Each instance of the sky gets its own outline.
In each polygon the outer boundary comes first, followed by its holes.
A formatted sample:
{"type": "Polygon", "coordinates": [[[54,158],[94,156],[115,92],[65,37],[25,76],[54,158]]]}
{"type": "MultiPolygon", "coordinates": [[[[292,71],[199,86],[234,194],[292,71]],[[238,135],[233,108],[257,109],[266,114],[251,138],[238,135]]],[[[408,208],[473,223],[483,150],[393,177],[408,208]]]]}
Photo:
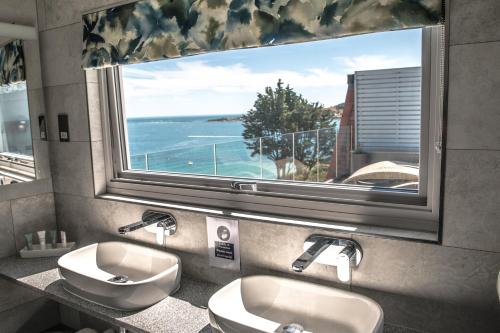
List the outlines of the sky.
{"type": "Polygon", "coordinates": [[[226,51],[146,63],[122,66],[126,114],[127,118],[144,117],[159,117],[201,115],[226,115],[243,114],[252,108],[258,92],[263,92],[266,86],[275,87],[279,78],[311,102],[318,102],[326,106],[332,106],[344,102],[347,86],[347,75],[356,71],[391,68],[421,66],[421,29],[413,29],[390,32],[377,33],[306,43],[248,49],[226,51]]]}

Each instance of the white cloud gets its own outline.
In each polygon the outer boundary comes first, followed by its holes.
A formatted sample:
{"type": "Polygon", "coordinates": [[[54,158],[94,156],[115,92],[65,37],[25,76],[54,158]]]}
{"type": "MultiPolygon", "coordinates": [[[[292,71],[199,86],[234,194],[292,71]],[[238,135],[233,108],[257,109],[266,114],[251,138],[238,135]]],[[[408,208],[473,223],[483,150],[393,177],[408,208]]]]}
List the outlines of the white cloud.
{"type": "Polygon", "coordinates": [[[417,62],[418,59],[406,57],[390,57],[386,55],[360,55],[362,56],[350,57],[337,57],[333,59],[338,61],[345,66],[350,73],[354,73],[354,71],[373,70],[380,69],[397,68],[419,66],[417,62]]]}
{"type": "Polygon", "coordinates": [[[329,68],[306,68],[282,70],[258,71],[240,63],[228,65],[211,65],[203,61],[181,60],[169,69],[144,70],[133,66],[125,66],[123,70],[125,75],[124,83],[127,112],[130,116],[155,116],[193,114],[234,114],[246,112],[252,107],[257,92],[262,92],[265,86],[274,86],[279,78],[311,101],[318,101],[325,105],[334,105],[343,101],[346,93],[346,75],[355,71],[377,69],[417,66],[418,59],[380,55],[363,55],[355,57],[334,57],[329,68]]]}
{"type": "Polygon", "coordinates": [[[296,89],[320,87],[325,88],[341,86],[345,84],[345,75],[324,69],[316,68],[307,69],[302,71],[281,70],[269,72],[256,72],[241,64],[237,64],[226,66],[211,66],[204,62],[190,62],[178,62],[175,69],[169,70],[158,70],[153,72],[131,68],[125,68],[124,71],[127,78],[125,82],[125,91],[128,96],[149,96],[190,94],[202,91],[208,91],[227,94],[236,93],[255,93],[270,85],[274,86],[279,78],[296,89]]]}

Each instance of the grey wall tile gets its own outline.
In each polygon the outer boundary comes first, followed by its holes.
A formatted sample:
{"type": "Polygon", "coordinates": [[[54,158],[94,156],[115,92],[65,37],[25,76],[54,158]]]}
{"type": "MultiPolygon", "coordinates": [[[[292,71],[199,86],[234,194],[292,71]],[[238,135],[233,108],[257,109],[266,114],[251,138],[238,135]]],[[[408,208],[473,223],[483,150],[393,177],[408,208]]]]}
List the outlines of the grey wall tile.
{"type": "Polygon", "coordinates": [[[45,0],[36,0],[37,12],[37,19],[38,31],[42,31],[44,30],[46,25],[45,22],[45,0]]]}
{"type": "Polygon", "coordinates": [[[94,189],[92,177],[92,170],[90,150],[90,142],[61,142],[51,141],[50,157],[54,192],[60,193],[77,194],[94,197],[94,189]]]}
{"type": "Polygon", "coordinates": [[[45,88],[45,96],[48,118],[49,140],[59,141],[58,120],[58,114],[67,114],[69,121],[69,133],[71,141],[90,141],[88,110],[87,112],[87,101],[85,84],[82,83],[78,84],[72,84],[48,87],[45,88]]]}
{"type": "Polygon", "coordinates": [[[500,306],[496,292],[496,283],[498,274],[500,270],[500,253],[471,250],[429,244],[424,247],[422,265],[422,270],[418,276],[420,282],[418,296],[440,301],[445,300],[449,303],[486,310],[493,310],[500,311],[500,306]]]}
{"type": "Polygon", "coordinates": [[[79,0],[45,0],[46,22],[45,29],[51,29],[79,22],[81,22],[82,13],[102,8],[104,6],[112,5],[127,2],[122,0],[87,0],[83,1],[79,0]]]}
{"type": "Polygon", "coordinates": [[[68,241],[76,241],[80,245],[93,243],[97,241],[102,241],[100,234],[93,234],[89,226],[93,223],[97,224],[97,221],[89,221],[89,217],[91,209],[88,198],[64,194],[59,194],[55,193],[55,204],[58,229],[61,230],[66,231],[68,241]]]}
{"type": "MultiPolygon", "coordinates": [[[[36,175],[37,179],[49,179],[51,176],[50,170],[49,153],[49,142],[47,141],[33,140],[33,153],[35,161],[35,165],[36,175]]],[[[52,191],[52,189],[49,190],[52,191]]],[[[37,193],[32,193],[35,194],[37,193]]]]}
{"type": "Polygon", "coordinates": [[[16,253],[16,249],[14,239],[14,233],[11,210],[10,201],[4,201],[0,203],[0,258],[7,257],[12,255],[16,253]]]}
{"type": "MultiPolygon", "coordinates": [[[[90,121],[89,125],[90,127],[90,137],[92,141],[101,141],[103,137],[102,133],[101,112],[100,94],[99,85],[96,83],[91,83],[87,82],[86,89],[87,94],[86,97],[86,101],[88,101],[88,115],[90,121]]],[[[91,76],[92,75],[87,75],[87,81],[91,76]]],[[[95,72],[94,70],[89,72],[95,72]]]]}
{"type": "Polygon", "coordinates": [[[18,24],[23,25],[27,25],[36,26],[36,3],[31,0],[2,0],[0,14],[0,22],[6,22],[18,24]]]}
{"type": "Polygon", "coordinates": [[[352,285],[358,287],[431,300],[443,301],[461,306],[490,309],[499,303],[495,292],[496,277],[500,268],[500,254],[495,253],[454,248],[430,244],[387,239],[367,236],[355,236],[363,248],[364,256],[360,266],[353,270],[352,285]]]}
{"type": "Polygon", "coordinates": [[[469,45],[451,46],[450,51],[449,78],[449,101],[448,110],[447,149],[495,149],[500,150],[500,132],[497,127],[500,122],[500,114],[499,110],[500,100],[500,66],[498,62],[500,58],[500,42],[469,45]]]}
{"type": "Polygon", "coordinates": [[[44,0],[45,12],[45,25],[44,30],[48,29],[52,29],[72,24],[81,22],[81,3],[86,1],[62,0],[44,0]]]}
{"type": "Polygon", "coordinates": [[[24,234],[44,230],[52,230],[57,229],[55,211],[54,196],[51,192],[30,197],[17,199],[13,200],[11,204],[14,224],[14,230],[17,250],[22,249],[25,245],[24,234]]]}
{"type": "Polygon", "coordinates": [[[359,267],[352,270],[352,285],[387,292],[405,295],[414,295],[418,294],[420,285],[419,277],[422,270],[423,254],[425,245],[423,243],[392,240],[375,237],[355,235],[352,237],[359,242],[363,250],[363,257],[359,267]]]}
{"type": "Polygon", "coordinates": [[[39,89],[43,87],[41,68],[40,52],[38,40],[24,40],[23,44],[26,69],[27,86],[28,90],[39,89]]]}
{"type": "Polygon", "coordinates": [[[40,32],[40,42],[42,66],[42,71],[44,86],[51,86],[78,83],[84,83],[84,73],[81,67],[82,37],[82,25],[78,23],[59,28],[40,32]]]}
{"type": "MultiPolygon", "coordinates": [[[[479,310],[476,308],[448,303],[444,300],[432,300],[423,298],[404,296],[381,291],[371,290],[356,287],[352,287],[353,291],[368,296],[377,302],[382,308],[384,312],[384,322],[388,325],[394,325],[410,327],[422,332],[451,333],[472,333],[470,332],[493,333],[498,332],[500,325],[500,319],[497,314],[498,309],[491,309],[491,311],[479,310]]],[[[385,326],[383,332],[392,332],[385,326]]]]}
{"type": "Polygon", "coordinates": [[[38,117],[41,115],[45,115],[45,107],[44,92],[43,88],[40,89],[28,90],[27,94],[28,96],[30,121],[32,136],[33,139],[40,139],[40,130],[38,122],[38,117]]]}
{"type": "Polygon", "coordinates": [[[500,199],[498,193],[498,189],[500,185],[500,178],[498,174],[500,167],[500,151],[476,151],[448,150],[447,156],[445,186],[443,232],[443,244],[450,246],[500,252],[500,199]]]}
{"type": "Polygon", "coordinates": [[[43,179],[50,178],[49,148],[49,142],[40,140],[40,130],[38,117],[42,115],[45,116],[46,123],[48,119],[45,112],[44,92],[42,87],[41,89],[28,90],[29,112],[31,129],[31,133],[33,141],[33,152],[35,160],[36,173],[37,179],[43,179]]]}
{"type": "Polygon", "coordinates": [[[500,8],[500,2],[497,0],[481,0],[477,1],[463,0],[450,0],[450,44],[456,44],[473,43],[489,41],[499,41],[500,39],[500,8]]]}
{"type": "Polygon", "coordinates": [[[7,186],[2,187],[1,190],[0,202],[1,202],[18,198],[30,196],[43,193],[52,192],[52,182],[50,178],[45,178],[34,181],[22,183],[14,184],[7,186]]]}

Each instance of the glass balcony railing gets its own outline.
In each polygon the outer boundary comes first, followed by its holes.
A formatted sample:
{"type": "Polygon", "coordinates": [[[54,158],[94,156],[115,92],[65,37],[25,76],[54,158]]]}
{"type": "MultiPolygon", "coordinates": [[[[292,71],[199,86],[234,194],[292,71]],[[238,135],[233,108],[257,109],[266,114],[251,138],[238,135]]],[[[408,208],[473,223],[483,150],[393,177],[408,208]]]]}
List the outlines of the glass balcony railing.
{"type": "Polygon", "coordinates": [[[167,150],[130,156],[131,169],[138,170],[172,172],[206,175],[264,179],[279,179],[318,182],[325,181],[328,168],[335,150],[337,132],[335,127],[308,131],[275,135],[248,140],[240,140],[167,150]]]}

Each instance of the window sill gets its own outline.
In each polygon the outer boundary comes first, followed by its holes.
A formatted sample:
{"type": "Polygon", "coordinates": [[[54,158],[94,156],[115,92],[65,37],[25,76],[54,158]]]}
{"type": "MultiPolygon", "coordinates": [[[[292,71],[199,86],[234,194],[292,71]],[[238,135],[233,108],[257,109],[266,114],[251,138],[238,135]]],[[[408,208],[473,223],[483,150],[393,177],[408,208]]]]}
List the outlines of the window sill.
{"type": "Polygon", "coordinates": [[[431,232],[406,230],[394,228],[354,224],[340,223],[335,222],[289,217],[281,215],[272,215],[233,210],[229,210],[186,204],[182,204],[161,200],[149,199],[133,196],[113,194],[102,194],[96,196],[97,199],[114,201],[160,208],[181,210],[199,213],[209,215],[217,215],[245,220],[279,224],[323,229],[324,230],[354,234],[362,234],[379,236],[389,238],[394,238],[411,240],[438,243],[438,237],[437,233],[431,232]]]}

